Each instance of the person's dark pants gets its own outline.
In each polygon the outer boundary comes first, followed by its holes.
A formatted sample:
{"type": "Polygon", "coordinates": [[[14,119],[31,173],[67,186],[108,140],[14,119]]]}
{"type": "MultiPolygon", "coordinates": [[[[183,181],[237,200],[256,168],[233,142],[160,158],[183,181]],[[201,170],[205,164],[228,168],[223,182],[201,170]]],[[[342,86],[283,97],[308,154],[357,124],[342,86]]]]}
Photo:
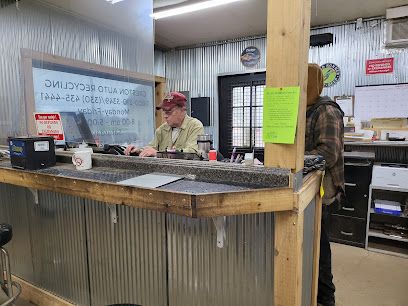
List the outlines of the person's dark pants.
{"type": "Polygon", "coordinates": [[[331,252],[329,239],[328,232],[329,211],[329,207],[323,204],[322,213],[321,227],[320,250],[319,268],[318,289],[318,293],[317,302],[325,306],[331,306],[335,304],[335,287],[333,283],[332,267],[331,262],[331,252]]]}

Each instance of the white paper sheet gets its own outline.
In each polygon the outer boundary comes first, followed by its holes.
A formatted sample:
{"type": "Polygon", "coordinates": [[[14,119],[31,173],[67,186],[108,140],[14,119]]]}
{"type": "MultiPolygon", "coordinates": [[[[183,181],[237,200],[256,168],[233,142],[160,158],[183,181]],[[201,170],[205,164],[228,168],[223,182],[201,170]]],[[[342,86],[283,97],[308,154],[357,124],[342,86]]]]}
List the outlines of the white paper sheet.
{"type": "Polygon", "coordinates": [[[156,188],[182,179],[185,177],[180,176],[164,174],[165,173],[150,173],[152,174],[148,174],[139,176],[125,180],[117,182],[117,184],[129,186],[156,188]]]}

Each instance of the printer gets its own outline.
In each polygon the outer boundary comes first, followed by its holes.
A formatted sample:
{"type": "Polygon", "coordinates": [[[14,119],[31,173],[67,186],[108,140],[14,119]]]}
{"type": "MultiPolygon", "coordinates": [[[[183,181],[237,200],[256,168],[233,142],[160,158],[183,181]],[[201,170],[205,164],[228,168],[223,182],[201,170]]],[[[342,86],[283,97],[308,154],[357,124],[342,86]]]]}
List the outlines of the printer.
{"type": "Polygon", "coordinates": [[[378,187],[392,187],[408,189],[408,165],[404,164],[394,164],[382,163],[380,164],[376,164],[373,166],[372,179],[372,185],[378,187]]]}

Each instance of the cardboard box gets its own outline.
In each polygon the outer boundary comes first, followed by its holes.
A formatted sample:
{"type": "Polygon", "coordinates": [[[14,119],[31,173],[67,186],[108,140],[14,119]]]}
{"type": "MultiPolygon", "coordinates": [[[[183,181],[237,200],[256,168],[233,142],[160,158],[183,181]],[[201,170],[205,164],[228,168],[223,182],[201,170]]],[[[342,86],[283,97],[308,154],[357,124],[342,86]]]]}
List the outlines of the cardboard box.
{"type": "Polygon", "coordinates": [[[408,123],[408,122],[407,118],[373,118],[372,120],[371,118],[372,127],[375,128],[392,128],[403,128],[407,127],[408,123]]]}

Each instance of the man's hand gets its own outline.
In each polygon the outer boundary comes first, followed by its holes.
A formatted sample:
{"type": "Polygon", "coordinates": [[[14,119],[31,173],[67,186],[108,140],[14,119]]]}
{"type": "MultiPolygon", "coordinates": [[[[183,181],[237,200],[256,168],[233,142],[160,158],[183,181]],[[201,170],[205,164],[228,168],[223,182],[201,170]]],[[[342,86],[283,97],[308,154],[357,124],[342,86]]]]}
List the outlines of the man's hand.
{"type": "Polygon", "coordinates": [[[141,149],[138,149],[136,146],[132,145],[128,145],[125,150],[124,153],[126,155],[130,155],[132,153],[140,153],[141,151],[141,149]]]}
{"type": "Polygon", "coordinates": [[[140,152],[139,157],[155,157],[157,152],[158,151],[151,147],[146,147],[140,152]]]}

